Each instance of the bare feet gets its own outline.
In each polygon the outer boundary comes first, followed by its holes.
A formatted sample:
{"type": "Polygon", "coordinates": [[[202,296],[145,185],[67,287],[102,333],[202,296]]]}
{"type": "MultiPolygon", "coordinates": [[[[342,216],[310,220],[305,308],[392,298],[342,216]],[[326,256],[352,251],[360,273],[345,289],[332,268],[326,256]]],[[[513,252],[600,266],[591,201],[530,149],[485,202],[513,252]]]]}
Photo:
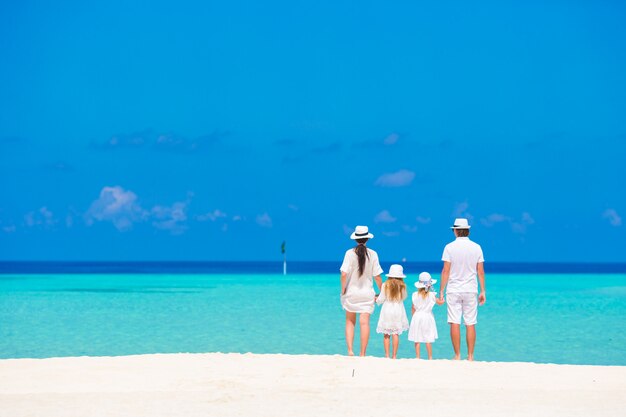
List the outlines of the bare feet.
{"type": "Polygon", "coordinates": [[[348,356],[354,356],[354,352],[352,351],[348,351],[348,356]]]}
{"type": "Polygon", "coordinates": [[[456,355],[458,356],[455,356],[454,355],[453,360],[460,360],[460,355],[456,355]]]}
{"type": "Polygon", "coordinates": [[[467,360],[470,361],[474,361],[473,355],[468,355],[467,360]]]}

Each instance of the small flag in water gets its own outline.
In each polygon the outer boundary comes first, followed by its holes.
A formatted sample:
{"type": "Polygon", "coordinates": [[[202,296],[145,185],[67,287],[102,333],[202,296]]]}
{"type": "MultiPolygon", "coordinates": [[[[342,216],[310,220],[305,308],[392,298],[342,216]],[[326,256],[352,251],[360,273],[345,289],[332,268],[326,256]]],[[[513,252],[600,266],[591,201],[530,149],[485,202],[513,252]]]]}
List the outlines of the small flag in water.
{"type": "Polygon", "coordinates": [[[287,242],[283,241],[281,247],[281,254],[285,254],[286,250],[286,243],[287,242]]]}

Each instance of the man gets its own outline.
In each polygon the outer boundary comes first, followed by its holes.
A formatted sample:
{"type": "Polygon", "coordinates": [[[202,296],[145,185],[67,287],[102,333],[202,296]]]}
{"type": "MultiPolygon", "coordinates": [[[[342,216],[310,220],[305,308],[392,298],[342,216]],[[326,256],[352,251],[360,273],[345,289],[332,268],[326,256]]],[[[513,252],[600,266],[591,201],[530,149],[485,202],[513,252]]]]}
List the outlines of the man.
{"type": "Polygon", "coordinates": [[[468,351],[468,359],[472,362],[476,337],[475,326],[477,322],[477,305],[483,305],[486,301],[484,265],[483,253],[480,246],[469,239],[470,227],[466,218],[457,218],[451,228],[455,232],[456,240],[446,245],[442,258],[444,264],[442,272],[439,298],[442,302],[447,285],[446,297],[450,335],[455,354],[454,359],[460,360],[460,326],[462,317],[466,327],[466,339],[468,351]],[[477,276],[480,287],[480,293],[478,293],[477,276]]]}

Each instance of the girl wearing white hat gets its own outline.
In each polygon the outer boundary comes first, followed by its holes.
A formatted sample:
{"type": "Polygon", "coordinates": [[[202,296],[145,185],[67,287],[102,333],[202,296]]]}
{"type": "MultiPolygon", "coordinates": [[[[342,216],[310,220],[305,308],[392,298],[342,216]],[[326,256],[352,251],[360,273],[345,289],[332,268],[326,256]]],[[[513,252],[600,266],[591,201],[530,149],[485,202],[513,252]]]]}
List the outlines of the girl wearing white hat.
{"type": "Polygon", "coordinates": [[[357,245],[346,252],[340,269],[341,273],[341,304],[346,313],[346,322],[345,333],[348,355],[353,356],[353,341],[357,314],[361,314],[359,318],[361,340],[360,355],[365,356],[370,331],[369,322],[371,313],[374,311],[375,293],[373,286],[374,279],[379,289],[382,285],[382,280],[380,275],[383,271],[380,266],[378,256],[376,252],[366,247],[367,240],[374,237],[369,231],[367,226],[357,226],[350,238],[356,241],[357,245]]]}
{"type": "Polygon", "coordinates": [[[408,335],[409,340],[415,343],[416,358],[420,359],[420,343],[425,343],[428,355],[428,359],[432,359],[432,344],[438,337],[436,325],[432,310],[434,304],[443,304],[443,301],[437,298],[435,294],[436,292],[432,287],[438,281],[432,279],[428,272],[422,272],[419,276],[418,282],[415,285],[418,290],[412,295],[412,317],[408,335]]]}
{"type": "Polygon", "coordinates": [[[399,343],[399,335],[410,328],[405,308],[403,302],[407,297],[407,292],[404,280],[405,276],[401,265],[393,264],[390,268],[386,281],[382,286],[380,294],[376,302],[383,305],[381,311],[376,333],[384,333],[384,341],[385,357],[390,358],[390,339],[393,339],[393,349],[392,358],[396,359],[399,343]]]}

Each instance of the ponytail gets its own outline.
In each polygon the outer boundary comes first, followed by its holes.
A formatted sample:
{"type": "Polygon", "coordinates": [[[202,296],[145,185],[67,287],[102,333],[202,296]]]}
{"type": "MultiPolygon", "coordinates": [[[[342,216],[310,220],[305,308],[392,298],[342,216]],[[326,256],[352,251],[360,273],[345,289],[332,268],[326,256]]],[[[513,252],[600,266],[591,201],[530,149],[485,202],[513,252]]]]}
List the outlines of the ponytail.
{"type": "Polygon", "coordinates": [[[362,239],[356,239],[357,245],[354,250],[358,258],[358,267],[359,277],[363,274],[365,266],[366,259],[369,259],[369,255],[367,249],[365,245],[368,239],[364,238],[362,239]]]}

